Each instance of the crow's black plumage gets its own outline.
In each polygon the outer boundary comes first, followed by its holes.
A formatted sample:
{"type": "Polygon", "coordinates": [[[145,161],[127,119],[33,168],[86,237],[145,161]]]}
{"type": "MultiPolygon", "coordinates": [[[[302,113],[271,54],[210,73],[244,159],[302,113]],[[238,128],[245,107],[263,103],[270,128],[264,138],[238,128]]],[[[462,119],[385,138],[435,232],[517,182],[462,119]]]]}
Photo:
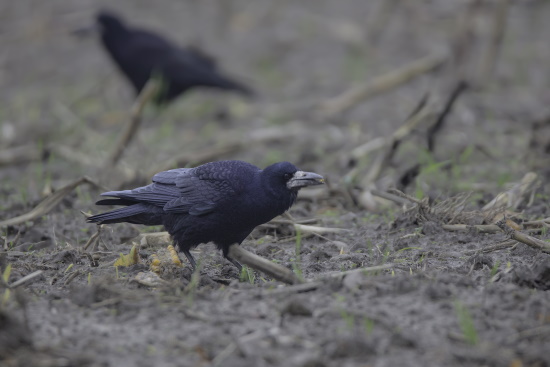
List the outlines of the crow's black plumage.
{"type": "Polygon", "coordinates": [[[253,96],[252,90],[246,86],[223,75],[212,58],[193,47],[181,48],[161,36],[150,31],[127,26],[121,18],[111,12],[101,11],[96,18],[103,45],[118,67],[131,82],[137,93],[141,91],[150,77],[157,75],[162,79],[163,87],[156,99],[157,104],[169,102],[181,94],[192,88],[199,87],[208,87],[234,91],[247,96],[253,96]]]}
{"type": "Polygon", "coordinates": [[[189,250],[202,243],[213,242],[222,250],[225,257],[239,267],[238,263],[228,257],[229,246],[236,243],[240,244],[256,226],[260,225],[285,212],[294,203],[299,189],[306,186],[321,184],[325,181],[319,174],[300,171],[293,165],[287,162],[275,163],[262,170],[251,164],[240,161],[220,161],[208,163],[194,168],[183,168],[160,172],[153,177],[152,184],[131,190],[106,192],[101,195],[115,198],[97,201],[96,205],[124,205],[125,207],[89,217],[87,221],[102,224],[125,222],[149,225],[163,225],[172,237],[179,250],[183,252],[194,268],[195,262],[189,250]]]}

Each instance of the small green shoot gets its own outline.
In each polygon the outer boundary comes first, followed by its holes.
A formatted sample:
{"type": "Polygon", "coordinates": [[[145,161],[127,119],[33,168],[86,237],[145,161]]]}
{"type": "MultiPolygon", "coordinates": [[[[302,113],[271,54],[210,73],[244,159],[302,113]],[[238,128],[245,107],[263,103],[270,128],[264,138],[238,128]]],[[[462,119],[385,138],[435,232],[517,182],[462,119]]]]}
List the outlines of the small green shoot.
{"type": "Polygon", "coordinates": [[[397,251],[396,250],[396,254],[397,254],[404,251],[411,250],[420,250],[423,248],[419,247],[406,247],[401,249],[397,251]]]}
{"type": "MultiPolygon", "coordinates": [[[[9,279],[11,273],[12,268],[11,264],[8,264],[3,272],[2,277],[3,282],[7,287],[9,279]]],[[[9,288],[5,290],[2,300],[2,305],[5,305],[9,299],[10,297],[11,291],[9,288]]]]}
{"type": "Polygon", "coordinates": [[[200,258],[195,269],[191,277],[190,281],[185,288],[184,291],[187,295],[187,301],[188,307],[192,306],[194,302],[194,298],[200,282],[201,261],[200,258]]]}
{"type": "Polygon", "coordinates": [[[366,317],[363,319],[364,327],[366,335],[370,335],[373,331],[374,327],[374,320],[366,317]]]}
{"type": "Polygon", "coordinates": [[[345,321],[346,325],[346,329],[350,331],[354,329],[355,321],[355,316],[351,313],[344,309],[341,309],[340,314],[343,320],[345,321]]]}
{"type": "Polygon", "coordinates": [[[419,179],[417,177],[416,181],[415,190],[415,197],[420,200],[424,198],[425,194],[423,188],[422,190],[422,185],[419,179]]]}
{"type": "Polygon", "coordinates": [[[388,250],[383,253],[383,255],[382,264],[386,264],[387,263],[390,256],[390,251],[388,250]]]}
{"type": "Polygon", "coordinates": [[[455,308],[460,327],[464,337],[467,342],[471,345],[478,345],[478,335],[474,323],[473,319],[468,309],[464,305],[457,301],[455,304],[455,308]]]}
{"type": "Polygon", "coordinates": [[[293,269],[295,273],[299,279],[303,279],[303,273],[301,267],[301,242],[302,236],[300,228],[296,228],[296,232],[295,253],[295,260],[293,264],[293,269]]]}
{"type": "Polygon", "coordinates": [[[496,261],[496,262],[492,268],[491,267],[490,275],[491,277],[495,276],[499,269],[500,263],[500,261],[496,261]]]}
{"type": "Polygon", "coordinates": [[[464,164],[468,162],[468,161],[471,157],[474,151],[474,146],[472,145],[468,145],[460,155],[458,161],[459,164],[464,164]]]}
{"type": "Polygon", "coordinates": [[[247,282],[251,284],[255,284],[255,280],[256,278],[254,271],[249,268],[250,267],[244,266],[243,266],[241,270],[240,279],[241,282],[247,282]]]}

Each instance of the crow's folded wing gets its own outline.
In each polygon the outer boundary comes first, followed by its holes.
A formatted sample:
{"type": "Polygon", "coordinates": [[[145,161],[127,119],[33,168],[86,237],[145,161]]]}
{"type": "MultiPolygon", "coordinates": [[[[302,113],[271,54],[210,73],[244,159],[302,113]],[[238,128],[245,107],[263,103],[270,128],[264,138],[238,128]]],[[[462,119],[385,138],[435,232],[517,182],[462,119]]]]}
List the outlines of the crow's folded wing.
{"type": "Polygon", "coordinates": [[[222,74],[216,67],[212,67],[212,63],[205,62],[204,58],[188,52],[182,49],[176,49],[167,54],[159,65],[159,69],[161,70],[163,75],[169,82],[172,85],[178,86],[185,89],[200,86],[211,87],[239,91],[245,94],[253,95],[252,90],[246,86],[222,74]]]}
{"type": "Polygon", "coordinates": [[[194,46],[188,46],[184,48],[183,47],[182,51],[187,53],[190,57],[195,58],[197,62],[202,63],[206,67],[210,69],[217,69],[217,60],[213,57],[205,52],[201,49],[194,46]]]}
{"type": "Polygon", "coordinates": [[[103,196],[114,197],[120,200],[103,200],[97,203],[100,205],[130,205],[138,203],[145,203],[154,205],[162,208],[167,203],[179,197],[179,191],[176,186],[156,183],[131,190],[117,191],[106,192],[101,194],[103,196]]]}
{"type": "Polygon", "coordinates": [[[154,205],[163,208],[167,203],[179,198],[180,194],[180,191],[175,183],[176,177],[183,172],[190,170],[191,169],[177,169],[161,172],[155,175],[152,179],[153,183],[149,185],[130,190],[105,192],[100,195],[105,196],[119,198],[118,202],[116,199],[110,200],[103,200],[98,203],[109,205],[131,205],[137,203],[145,203],[154,205]]]}
{"type": "Polygon", "coordinates": [[[164,207],[164,211],[170,213],[188,213],[192,215],[199,216],[213,212],[219,204],[226,200],[231,200],[235,198],[240,190],[239,178],[234,176],[229,170],[217,169],[206,170],[202,169],[183,170],[174,178],[174,185],[179,189],[179,197],[167,203],[164,207]]]}
{"type": "Polygon", "coordinates": [[[179,191],[179,196],[164,205],[164,211],[170,213],[188,213],[192,215],[199,216],[214,212],[218,206],[226,202],[233,202],[238,201],[241,194],[245,191],[248,184],[259,170],[258,168],[245,162],[231,161],[223,161],[206,164],[192,169],[177,169],[160,173],[152,179],[156,182],[161,182],[175,186],[179,191]]]}
{"type": "Polygon", "coordinates": [[[125,201],[126,206],[127,202],[146,203],[161,207],[166,213],[181,214],[187,214],[199,216],[214,212],[218,206],[226,202],[234,202],[240,200],[240,195],[245,191],[248,184],[256,173],[260,171],[257,167],[244,162],[232,161],[223,161],[206,164],[195,168],[183,168],[160,172],[153,177],[151,185],[129,190],[103,193],[102,196],[116,197],[125,201]]]}

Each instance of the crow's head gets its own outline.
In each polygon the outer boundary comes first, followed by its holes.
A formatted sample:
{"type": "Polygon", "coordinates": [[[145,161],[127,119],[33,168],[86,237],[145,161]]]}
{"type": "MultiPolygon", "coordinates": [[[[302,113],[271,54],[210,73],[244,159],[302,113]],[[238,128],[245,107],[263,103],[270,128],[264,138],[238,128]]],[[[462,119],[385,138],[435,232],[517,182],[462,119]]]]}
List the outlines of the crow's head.
{"type": "Polygon", "coordinates": [[[265,168],[262,174],[268,177],[269,183],[279,189],[279,188],[293,191],[297,191],[303,187],[315,185],[319,185],[324,183],[324,178],[316,173],[300,171],[292,164],[288,162],[279,162],[265,168]]]}

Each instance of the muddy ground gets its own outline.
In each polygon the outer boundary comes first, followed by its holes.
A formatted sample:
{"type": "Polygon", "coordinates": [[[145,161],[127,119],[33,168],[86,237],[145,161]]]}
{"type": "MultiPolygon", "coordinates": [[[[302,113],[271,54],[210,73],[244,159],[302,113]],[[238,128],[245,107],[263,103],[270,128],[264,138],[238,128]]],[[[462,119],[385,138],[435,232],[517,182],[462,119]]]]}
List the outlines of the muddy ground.
{"type": "Polygon", "coordinates": [[[181,44],[195,43],[216,56],[228,72],[253,85],[262,97],[253,101],[209,90],[189,94],[166,109],[147,108],[138,136],[113,170],[103,165],[127,119],[134,95],[94,39],[77,39],[69,31],[92,21],[94,12],[110,2],[65,0],[1,2],[0,115],[0,221],[28,212],[48,195],[85,174],[97,184],[80,185],[49,212],[17,224],[2,227],[0,266],[5,276],[0,289],[0,366],[550,366],[550,254],[522,243],[506,242],[509,236],[499,231],[485,233],[471,227],[451,232],[445,224],[493,224],[504,211],[524,232],[548,243],[547,224],[531,222],[550,217],[548,175],[550,60],[550,2],[538,1],[498,1],[312,1],[118,1],[110,6],[135,22],[163,32],[181,44]],[[104,226],[96,246],[84,247],[97,230],[80,212],[98,213],[93,203],[103,190],[145,184],[152,173],[165,169],[175,155],[182,155],[178,165],[201,163],[204,159],[241,159],[263,166],[284,159],[328,177],[325,188],[302,191],[289,216],[257,228],[242,245],[248,250],[291,269],[307,280],[324,280],[309,289],[285,285],[255,271],[242,275],[209,244],[197,248],[201,271],[193,275],[188,266],[162,265],[163,284],[151,287],[135,282],[136,275],[149,272],[150,255],[163,250],[165,244],[139,246],[139,264],[114,268],[113,261],[130,251],[133,239],[141,233],[163,230],[126,224],[104,226]],[[357,156],[354,149],[378,137],[388,137],[404,123],[425,96],[438,117],[457,82],[466,79],[471,87],[458,97],[435,136],[435,147],[429,150],[425,139],[430,130],[425,124],[410,132],[373,180],[367,179],[381,151],[357,156]],[[330,116],[321,113],[323,102],[421,58],[436,54],[446,54],[442,65],[330,116]],[[481,210],[494,198],[519,182],[531,171],[537,178],[500,207],[481,210]],[[406,200],[404,205],[369,194],[372,189],[383,191],[396,186],[431,209],[406,200]],[[318,230],[297,232],[291,221],[344,230],[327,234],[318,230]],[[503,38],[492,35],[497,14],[506,14],[503,38]],[[9,290],[20,279],[39,270],[43,273],[9,290]],[[382,270],[336,274],[381,265],[382,270]],[[497,44],[493,65],[490,48],[497,44]],[[458,196],[463,202],[444,200],[458,196]]]}

